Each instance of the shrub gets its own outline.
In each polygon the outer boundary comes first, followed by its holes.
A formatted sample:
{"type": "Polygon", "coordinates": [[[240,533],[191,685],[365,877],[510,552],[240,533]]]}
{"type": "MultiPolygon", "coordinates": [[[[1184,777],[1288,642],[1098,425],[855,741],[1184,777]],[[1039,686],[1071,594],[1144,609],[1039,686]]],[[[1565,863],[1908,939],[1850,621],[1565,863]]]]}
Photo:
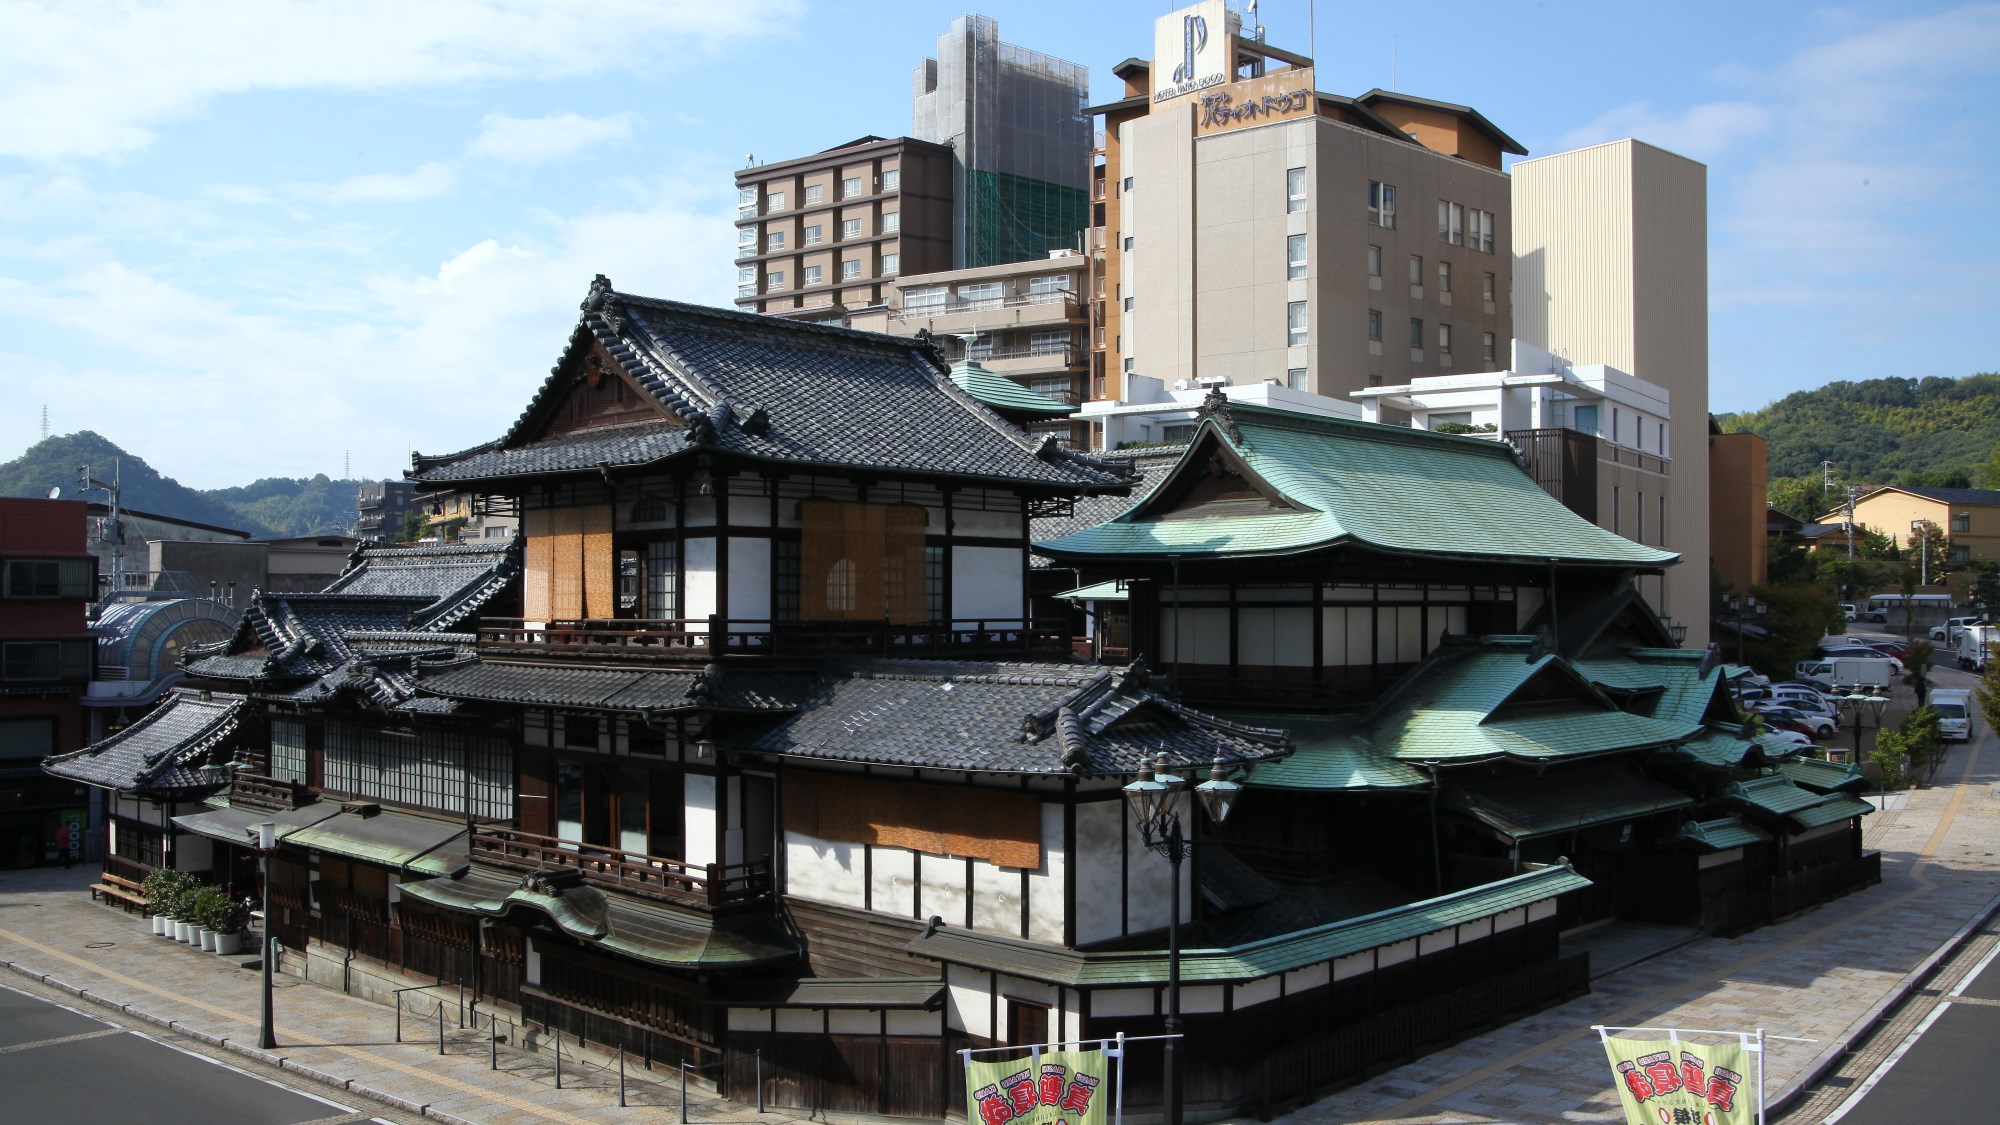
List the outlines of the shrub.
{"type": "Polygon", "coordinates": [[[1876,730],[1875,745],[1868,758],[1882,771],[1882,786],[1884,790],[1902,788],[1905,762],[1911,751],[1911,739],[1900,731],[1884,728],[1876,730]]]}
{"type": "Polygon", "coordinates": [[[190,921],[185,912],[187,898],[198,883],[191,873],[163,868],[155,871],[142,882],[142,889],[150,901],[153,912],[179,921],[190,921]]]}

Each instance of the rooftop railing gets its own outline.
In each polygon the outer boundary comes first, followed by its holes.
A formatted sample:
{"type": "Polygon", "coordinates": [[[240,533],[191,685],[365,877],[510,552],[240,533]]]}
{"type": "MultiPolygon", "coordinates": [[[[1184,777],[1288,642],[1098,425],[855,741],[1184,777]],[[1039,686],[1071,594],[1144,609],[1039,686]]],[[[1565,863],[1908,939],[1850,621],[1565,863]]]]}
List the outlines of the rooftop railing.
{"type": "Polygon", "coordinates": [[[959,313],[1021,308],[1048,305],[1066,305],[1070,314],[1080,314],[1080,307],[1076,293],[1068,291],[1034,293],[969,299],[955,295],[929,299],[919,298],[917,303],[906,303],[896,315],[901,320],[919,319],[959,313]]]}
{"type": "Polygon", "coordinates": [[[479,649],[525,651],[538,655],[621,656],[675,660],[709,660],[719,655],[802,656],[855,655],[915,656],[1063,652],[1069,639],[1065,620],[973,619],[907,624],[871,621],[790,622],[713,616],[704,618],[631,618],[534,621],[520,618],[482,618],[477,629],[479,649]]]}
{"type": "Polygon", "coordinates": [[[727,865],[702,865],[597,845],[577,843],[494,825],[475,825],[470,841],[471,860],[482,864],[530,872],[578,872],[587,884],[707,911],[752,903],[771,898],[773,885],[769,860],[727,865]]]}

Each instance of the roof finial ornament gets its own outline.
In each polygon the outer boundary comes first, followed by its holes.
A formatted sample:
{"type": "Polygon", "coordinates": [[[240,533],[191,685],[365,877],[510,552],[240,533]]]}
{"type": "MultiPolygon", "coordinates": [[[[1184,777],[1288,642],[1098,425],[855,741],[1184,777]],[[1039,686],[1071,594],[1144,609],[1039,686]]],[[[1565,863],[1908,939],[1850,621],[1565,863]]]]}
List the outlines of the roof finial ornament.
{"type": "Polygon", "coordinates": [[[1197,420],[1212,419],[1220,426],[1232,442],[1240,444],[1242,440],[1240,431],[1231,413],[1229,399],[1220,386],[1211,386],[1196,414],[1197,420]]]}
{"type": "Polygon", "coordinates": [[[588,296],[581,306],[582,310],[588,312],[600,311],[604,306],[613,288],[609,278],[602,274],[596,274],[590,285],[588,296]]]}
{"type": "Polygon", "coordinates": [[[1697,679],[1705,680],[1710,672],[1723,661],[1720,648],[1718,642],[1711,642],[1706,651],[1697,673],[1697,679]]]}

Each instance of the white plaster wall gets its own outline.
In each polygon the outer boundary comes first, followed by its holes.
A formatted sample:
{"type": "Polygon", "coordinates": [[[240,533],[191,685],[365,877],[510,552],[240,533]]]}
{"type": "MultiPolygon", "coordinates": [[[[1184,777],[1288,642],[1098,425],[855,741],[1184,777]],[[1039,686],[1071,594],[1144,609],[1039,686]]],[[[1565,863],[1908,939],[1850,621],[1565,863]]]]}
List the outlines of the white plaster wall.
{"type": "Polygon", "coordinates": [[[732,1031],[763,1032],[771,1030],[773,1014],[770,1009],[748,1009],[730,1008],[727,1013],[727,1028],[732,1031]]]}
{"type": "Polygon", "coordinates": [[[1123,801],[1115,799],[1076,805],[1077,838],[1074,877],[1076,884],[1076,940],[1082,945],[1117,937],[1124,933],[1121,908],[1122,873],[1120,847],[1125,818],[1123,801]]]}
{"type": "Polygon", "coordinates": [[[881,1027],[881,1012],[877,1010],[851,1010],[837,1009],[826,1012],[828,1032],[834,1034],[867,1035],[879,1034],[881,1027]]]}
{"type": "Polygon", "coordinates": [[[1152,989],[1133,988],[1095,991],[1091,994],[1091,1011],[1094,1018],[1102,1018],[1136,1016],[1150,1016],[1155,1012],[1156,996],[1152,989]]]}
{"type": "Polygon", "coordinates": [[[741,791],[741,776],[731,776],[725,780],[723,806],[729,812],[724,822],[728,826],[723,831],[724,864],[740,864],[743,860],[743,841],[741,791]]]}
{"type": "Polygon", "coordinates": [[[1285,975],[1286,991],[1294,994],[1325,985],[1331,981],[1331,966],[1325,962],[1300,968],[1285,975]]]}
{"type": "Polygon", "coordinates": [[[771,618],[770,586],[771,542],[767,539],[732,538],[730,542],[730,574],[728,615],[733,619],[746,619],[753,623],[732,627],[732,631],[745,631],[763,628],[753,622],[771,618]]]}
{"type": "Polygon", "coordinates": [[[1513,910],[1506,911],[1493,917],[1494,932],[1502,932],[1513,929],[1525,924],[1526,918],[1526,908],[1518,908],[1513,910]]]}
{"type": "Polygon", "coordinates": [[[690,538],[682,541],[683,589],[683,603],[685,616],[693,618],[705,618],[718,612],[715,540],[708,538],[690,538]]]}
{"type": "Polygon", "coordinates": [[[1374,967],[1374,957],[1372,952],[1364,952],[1337,959],[1333,965],[1332,976],[1335,981],[1345,980],[1371,972],[1374,967]]]}
{"type": "Polygon", "coordinates": [[[1558,910],[1554,899],[1547,899],[1530,905],[1527,909],[1527,918],[1529,922],[1539,921],[1554,916],[1558,910]]]}
{"type": "Polygon", "coordinates": [[[921,913],[927,918],[933,916],[941,917],[950,925],[964,925],[966,917],[966,862],[962,859],[925,855],[919,855],[919,877],[921,888],[921,913]]]}
{"type": "Polygon", "coordinates": [[[958,966],[946,966],[946,1014],[948,1025],[974,1036],[990,1038],[994,1035],[992,1002],[990,998],[988,976],[984,973],[958,966]]]}
{"type": "Polygon", "coordinates": [[[985,862],[974,862],[973,867],[972,910],[972,928],[986,932],[1018,937],[1022,937],[1022,881],[1019,871],[999,868],[985,862]]]}
{"type": "Polygon", "coordinates": [[[1384,968],[1414,959],[1416,955],[1416,943],[1414,938],[1379,948],[1377,952],[1377,965],[1384,968]]]}
{"type": "Polygon", "coordinates": [[[770,521],[770,502],[767,498],[758,496],[730,496],[729,501],[729,522],[736,526],[761,527],[768,526],[770,521]]]}
{"type": "Polygon", "coordinates": [[[1274,976],[1244,983],[1235,988],[1232,999],[1234,1008],[1240,1009],[1276,1000],[1280,994],[1280,977],[1274,976]]]}
{"type": "Polygon", "coordinates": [[[1176,612],[1171,605],[1171,589],[1160,591],[1163,604],[1160,614],[1163,659],[1168,661],[1179,660],[1201,664],[1227,664],[1229,660],[1229,611],[1225,608],[1183,608],[1178,612],[1179,626],[1176,630],[1176,612]]]}
{"type": "Polygon", "coordinates": [[[1418,955],[1423,956],[1453,948],[1457,944],[1454,932],[1450,928],[1423,935],[1418,940],[1418,955]]]}
{"type": "Polygon", "coordinates": [[[1058,943],[1062,941],[1064,928],[1063,905],[1067,846],[1063,836],[1064,825],[1063,806],[1044,802],[1040,807],[1041,825],[1042,865],[1028,875],[1029,911],[1029,930],[1025,936],[1032,940],[1058,943]]]}
{"type": "MultiPolygon", "coordinates": [[[[813,900],[857,907],[865,905],[863,881],[863,845],[822,840],[801,833],[785,832],[786,892],[813,900]]],[[[947,921],[955,923],[960,919],[947,915],[947,921]]]]}
{"type": "Polygon", "coordinates": [[[1313,610],[1309,607],[1263,608],[1242,607],[1237,611],[1238,631],[1238,662],[1245,665],[1274,666],[1310,666],[1313,662],[1313,610]]]}
{"type": "Polygon", "coordinates": [[[870,867],[872,908],[877,911],[909,917],[916,914],[916,853],[896,848],[873,848],[870,867]]]}
{"type": "Polygon", "coordinates": [[[888,1034],[896,1036],[937,1036],[942,1034],[944,1027],[944,1013],[901,1010],[892,1010],[887,1013],[888,1034]]]}
{"type": "Polygon", "coordinates": [[[824,1027],[824,1017],[822,1011],[809,1009],[778,1009],[776,1013],[776,1030],[783,1033],[806,1034],[820,1034],[824,1027]]]}
{"type": "Polygon", "coordinates": [[[717,821],[717,803],[716,780],[712,775],[689,773],[685,775],[683,813],[684,820],[683,857],[689,864],[702,865],[719,862],[719,858],[715,853],[715,836],[717,821]]]}
{"type": "Polygon", "coordinates": [[[1367,665],[1373,660],[1373,628],[1374,612],[1371,607],[1336,607],[1326,607],[1322,612],[1324,620],[1323,655],[1328,665],[1367,665]]]}
{"type": "Polygon", "coordinates": [[[958,536],[979,537],[1019,538],[1023,535],[1022,526],[1023,514],[1019,511],[955,510],[953,514],[953,533],[958,536]]]}
{"type": "Polygon", "coordinates": [[[1023,553],[1017,549],[954,547],[951,551],[953,583],[953,616],[957,621],[982,618],[1017,620],[1024,614],[1023,583],[1025,566],[1023,553]]]}
{"type": "Polygon", "coordinates": [[[1182,1014],[1207,1013],[1219,1013],[1225,1010],[1225,989],[1222,985],[1184,986],[1182,990],[1182,1014]]]}

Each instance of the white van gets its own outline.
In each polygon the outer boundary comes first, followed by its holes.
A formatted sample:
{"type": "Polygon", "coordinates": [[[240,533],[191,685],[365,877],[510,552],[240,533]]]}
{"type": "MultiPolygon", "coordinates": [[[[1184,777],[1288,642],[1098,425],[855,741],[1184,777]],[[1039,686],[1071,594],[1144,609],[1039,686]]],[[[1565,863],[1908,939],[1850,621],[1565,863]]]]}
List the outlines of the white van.
{"type": "Polygon", "coordinates": [[[1988,656],[1995,644],[2000,644],[2000,626],[1968,624],[1959,631],[1953,646],[1959,668],[1982,673],[1988,656]]]}
{"type": "Polygon", "coordinates": [[[1971,719],[1971,691],[1964,689],[1937,689],[1930,692],[1927,703],[1939,716],[1941,737],[1947,741],[1966,741],[1970,739],[1971,719]]]}

